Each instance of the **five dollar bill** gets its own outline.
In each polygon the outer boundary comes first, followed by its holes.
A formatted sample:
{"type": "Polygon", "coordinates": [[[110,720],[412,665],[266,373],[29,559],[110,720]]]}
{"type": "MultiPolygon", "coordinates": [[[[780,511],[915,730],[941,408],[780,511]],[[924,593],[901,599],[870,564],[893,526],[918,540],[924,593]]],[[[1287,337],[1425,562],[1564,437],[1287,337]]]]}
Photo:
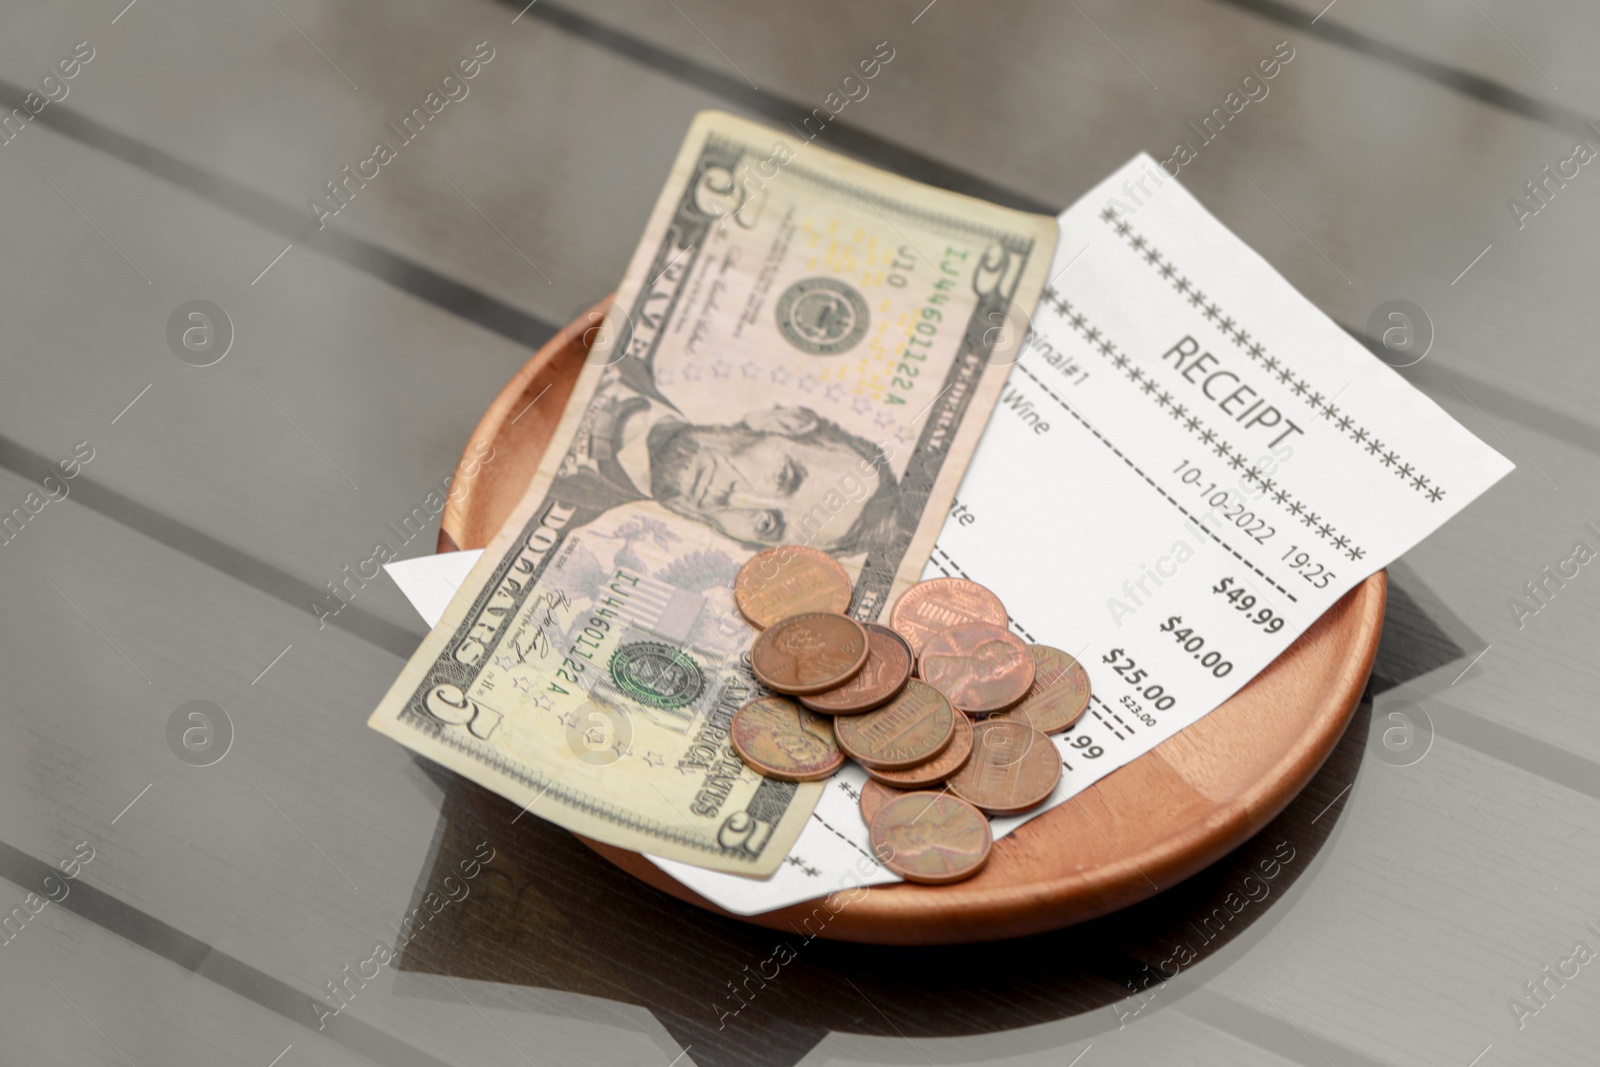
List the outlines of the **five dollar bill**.
{"type": "Polygon", "coordinates": [[[855,581],[851,615],[872,621],[920,576],[1040,295],[1056,241],[1056,222],[914,183],[727,114],[705,111],[693,123],[529,490],[373,714],[368,725],[543,818],[602,842],[718,870],[761,876],[776,870],[805,824],[824,785],[783,783],[747,770],[727,741],[732,712],[762,692],[749,671],[748,650],[756,634],[732,604],[733,575],[753,553],[776,544],[809,544],[837,557],[855,581]]]}

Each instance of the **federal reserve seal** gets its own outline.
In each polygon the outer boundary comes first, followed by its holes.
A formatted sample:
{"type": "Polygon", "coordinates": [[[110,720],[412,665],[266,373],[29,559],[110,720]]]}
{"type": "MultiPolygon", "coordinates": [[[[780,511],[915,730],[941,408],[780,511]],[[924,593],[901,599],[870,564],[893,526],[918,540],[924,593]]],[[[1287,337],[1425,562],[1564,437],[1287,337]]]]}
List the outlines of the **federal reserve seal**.
{"type": "Polygon", "coordinates": [[[869,325],[870,317],[865,299],[855,288],[835,278],[815,277],[800,280],[784,291],[776,304],[776,318],[779,329],[788,341],[803,352],[815,355],[835,355],[851,349],[863,338],[869,325]]]}
{"type": "Polygon", "coordinates": [[[696,659],[680,648],[656,642],[636,642],[620,646],[613,654],[608,667],[611,679],[621,692],[642,704],[663,709],[676,709],[690,704],[700,696],[706,685],[704,673],[696,659]]]}

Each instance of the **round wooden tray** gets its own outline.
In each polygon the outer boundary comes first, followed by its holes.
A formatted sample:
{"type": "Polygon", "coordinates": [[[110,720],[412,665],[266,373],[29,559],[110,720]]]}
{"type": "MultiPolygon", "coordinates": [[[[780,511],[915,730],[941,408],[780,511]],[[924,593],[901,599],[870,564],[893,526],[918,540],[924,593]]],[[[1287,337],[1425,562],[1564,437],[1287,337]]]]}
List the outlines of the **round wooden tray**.
{"type": "MultiPolygon", "coordinates": [[[[1307,784],[1336,744],[1359,701],[1376,653],[1386,601],[1387,575],[1381,571],[1350,591],[1256,679],[1211,714],[1075,797],[997,842],[987,867],[974,878],[952,886],[928,887],[903,883],[872,888],[832,917],[821,936],[859,942],[891,944],[941,944],[1010,938],[1082,922],[1145,899],[1215,862],[1261,829],[1307,784]]],[[[605,301],[552,338],[499,393],[475,430],[463,457],[480,456],[485,445],[494,447],[493,458],[443,511],[438,551],[485,547],[526,490],[572,391],[605,301]]],[[[623,870],[676,897],[722,915],[730,914],[678,883],[637,853],[585,841],[623,870]]],[[[795,929],[820,903],[811,901],[755,916],[735,918],[784,931],[795,929]]]]}

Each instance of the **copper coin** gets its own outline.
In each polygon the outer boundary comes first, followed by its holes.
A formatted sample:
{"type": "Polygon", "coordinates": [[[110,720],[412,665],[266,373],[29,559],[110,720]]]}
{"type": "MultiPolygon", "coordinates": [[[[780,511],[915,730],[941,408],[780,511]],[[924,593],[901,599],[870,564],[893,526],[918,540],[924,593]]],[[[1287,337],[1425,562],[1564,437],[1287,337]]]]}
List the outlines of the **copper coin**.
{"type": "Polygon", "coordinates": [[[780,697],[763,697],[745,704],[732,717],[729,734],[732,745],[746,765],[766,776],[786,781],[803,782],[824,779],[844,765],[844,754],[837,746],[830,719],[803,708],[793,701],[780,697]]]}
{"type": "Polygon", "coordinates": [[[933,759],[912,767],[898,770],[866,768],[869,778],[886,785],[905,790],[914,790],[935,787],[955,773],[963,766],[971,754],[974,736],[971,720],[965,715],[955,715],[955,734],[948,746],[933,759]]]}
{"type": "Polygon", "coordinates": [[[1027,644],[1003,627],[972,623],[930,637],[919,656],[919,676],[942,692],[959,710],[980,715],[1008,708],[1024,697],[1034,680],[1035,662],[1027,644]]]}
{"type": "Polygon", "coordinates": [[[881,807],[872,819],[869,830],[873,851],[888,869],[909,881],[933,884],[948,884],[973,876],[984,866],[993,845],[989,821],[972,805],[945,793],[917,792],[898,797],[881,807]]]}
{"type": "Polygon", "coordinates": [[[1025,723],[1005,718],[996,718],[974,724],[974,751],[965,765],[949,781],[947,788],[984,812],[995,815],[1019,814],[1040,804],[1050,796],[1060,779],[1062,771],[1061,759],[1054,745],[1044,734],[1025,723]]]}
{"type": "Polygon", "coordinates": [[[1090,684],[1087,672],[1073,656],[1050,646],[1036,644],[1029,646],[1035,662],[1034,682],[1021,702],[1005,713],[1005,717],[1025,722],[1046,734],[1058,733],[1066,730],[1081,717],[1089,704],[1090,684]]]}
{"type": "Polygon", "coordinates": [[[895,769],[916,766],[940,754],[954,738],[958,713],[940,693],[925,683],[911,679],[900,695],[886,705],[864,714],[837,718],[835,730],[840,747],[850,756],[868,768],[895,769]]]}
{"type": "Polygon", "coordinates": [[[866,663],[854,677],[839,687],[801,698],[801,703],[815,711],[838,715],[862,713],[880,706],[899,694],[911,676],[913,657],[909,646],[902,637],[887,627],[871,622],[861,624],[868,632],[869,654],[866,663]]]}
{"type": "Polygon", "coordinates": [[[860,624],[844,615],[814,612],[787,617],[773,624],[758,636],[750,650],[751,668],[757,679],[768,688],[789,694],[813,694],[838,687],[853,677],[867,661],[869,650],[868,634],[860,624]]]}
{"type": "Polygon", "coordinates": [[[890,612],[890,625],[906,638],[919,658],[923,645],[935,634],[954,627],[976,623],[985,623],[1005,628],[1010,620],[1005,608],[997,596],[981,585],[962,578],[937,578],[918,583],[903,593],[890,612]]]}
{"type": "Polygon", "coordinates": [[[903,790],[895,789],[870,779],[863,788],[860,795],[860,807],[864,821],[870,826],[873,817],[886,803],[904,794],[903,790]]]}
{"type": "Polygon", "coordinates": [[[788,616],[811,612],[843,613],[848,607],[852,596],[852,584],[846,571],[833,557],[817,549],[796,545],[784,545],[761,551],[742,566],[734,580],[734,597],[740,613],[755,627],[763,629],[788,616]]]}

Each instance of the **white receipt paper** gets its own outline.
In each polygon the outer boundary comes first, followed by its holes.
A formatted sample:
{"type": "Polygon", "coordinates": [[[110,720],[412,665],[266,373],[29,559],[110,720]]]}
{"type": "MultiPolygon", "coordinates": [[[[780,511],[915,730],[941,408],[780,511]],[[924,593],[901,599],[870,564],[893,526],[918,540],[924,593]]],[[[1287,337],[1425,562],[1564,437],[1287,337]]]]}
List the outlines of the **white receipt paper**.
{"type": "MultiPolygon", "coordinates": [[[[1026,344],[965,476],[924,577],[965,576],[993,590],[1006,605],[1019,636],[1075,654],[1092,678],[1091,707],[1072,729],[1053,738],[1063,761],[1063,781],[1047,803],[1026,816],[993,820],[997,838],[1088,787],[1215,709],[1266,667],[1352,587],[1411,548],[1513,468],[1342,330],[1208,212],[1149,157],[1141,154],[1062,213],[1057,258],[1026,344]]],[[[874,860],[857,802],[865,773],[852,763],[833,778],[784,866],[765,880],[750,879],[651,857],[664,871],[731,913],[754,914],[847,889],[899,880],[874,860]]]]}
{"type": "Polygon", "coordinates": [[[435,626],[444,613],[457,591],[484,551],[479,549],[412,558],[385,564],[384,568],[430,627],[435,626]]]}

